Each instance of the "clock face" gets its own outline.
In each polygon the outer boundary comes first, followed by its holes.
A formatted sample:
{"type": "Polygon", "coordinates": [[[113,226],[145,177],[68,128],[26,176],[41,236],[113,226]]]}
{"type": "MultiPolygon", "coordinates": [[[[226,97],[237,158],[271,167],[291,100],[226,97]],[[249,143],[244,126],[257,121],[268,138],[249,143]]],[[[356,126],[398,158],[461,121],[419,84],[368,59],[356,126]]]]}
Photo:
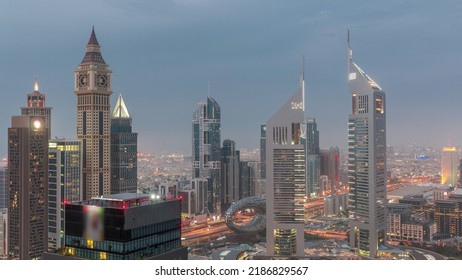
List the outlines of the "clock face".
{"type": "Polygon", "coordinates": [[[86,74],[80,74],[78,78],[78,83],[79,87],[84,87],[88,86],[88,75],[86,74]]]}
{"type": "Polygon", "coordinates": [[[102,74],[96,74],[96,86],[100,88],[105,88],[107,87],[109,82],[108,79],[108,75],[102,74]]]}

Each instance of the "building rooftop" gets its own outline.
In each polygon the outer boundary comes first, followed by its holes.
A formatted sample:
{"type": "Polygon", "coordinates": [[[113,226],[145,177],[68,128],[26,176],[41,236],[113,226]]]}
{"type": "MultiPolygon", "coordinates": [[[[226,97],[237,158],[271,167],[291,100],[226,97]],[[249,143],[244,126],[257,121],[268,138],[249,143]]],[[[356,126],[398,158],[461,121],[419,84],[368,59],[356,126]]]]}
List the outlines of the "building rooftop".
{"type": "Polygon", "coordinates": [[[132,193],[121,193],[117,194],[111,194],[94,197],[90,199],[79,202],[74,202],[70,204],[79,205],[88,205],[109,208],[126,209],[141,206],[153,204],[162,203],[168,201],[177,200],[177,198],[168,199],[164,197],[157,196],[144,194],[132,193]]]}
{"type": "Polygon", "coordinates": [[[216,250],[212,253],[211,258],[214,260],[235,260],[239,258],[243,254],[248,250],[237,249],[233,248],[229,248],[225,247],[226,248],[220,248],[216,250]]]}
{"type": "Polygon", "coordinates": [[[408,185],[396,190],[387,193],[387,195],[388,199],[397,198],[399,199],[407,197],[416,196],[425,196],[424,194],[428,192],[433,190],[435,187],[434,185],[408,185]]]}

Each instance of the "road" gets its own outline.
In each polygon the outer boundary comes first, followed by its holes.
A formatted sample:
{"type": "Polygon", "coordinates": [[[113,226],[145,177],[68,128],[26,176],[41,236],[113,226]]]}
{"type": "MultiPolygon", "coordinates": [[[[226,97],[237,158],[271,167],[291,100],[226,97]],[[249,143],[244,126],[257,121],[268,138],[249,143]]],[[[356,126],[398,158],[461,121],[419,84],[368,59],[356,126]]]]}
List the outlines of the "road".
{"type": "Polygon", "coordinates": [[[417,260],[446,260],[447,258],[437,253],[427,250],[419,248],[403,246],[398,246],[400,249],[406,251],[411,255],[417,260]]]}

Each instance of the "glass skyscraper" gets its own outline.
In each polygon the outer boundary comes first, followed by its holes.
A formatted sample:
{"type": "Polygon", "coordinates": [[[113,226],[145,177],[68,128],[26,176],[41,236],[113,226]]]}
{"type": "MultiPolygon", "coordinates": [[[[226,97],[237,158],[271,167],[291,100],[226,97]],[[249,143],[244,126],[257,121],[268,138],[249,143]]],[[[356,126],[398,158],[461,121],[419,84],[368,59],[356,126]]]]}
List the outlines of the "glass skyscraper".
{"type": "Polygon", "coordinates": [[[240,170],[240,153],[236,149],[236,145],[235,141],[229,139],[225,139],[223,143],[221,158],[221,175],[222,207],[222,215],[230,207],[233,202],[239,200],[239,192],[240,170]]]}
{"type": "Polygon", "coordinates": [[[319,137],[319,133],[316,122],[315,118],[307,118],[306,123],[306,144],[305,148],[306,152],[306,164],[307,172],[306,176],[307,180],[307,191],[306,196],[309,197],[318,195],[319,189],[320,165],[320,158],[319,137]]]}
{"type": "Polygon", "coordinates": [[[132,132],[132,119],[125,104],[123,97],[120,95],[114,108],[111,119],[111,193],[137,193],[137,133],[132,132]]]}
{"type": "Polygon", "coordinates": [[[376,257],[379,247],[385,244],[386,234],[386,122],[385,92],[352,60],[352,51],[349,45],[349,33],[348,36],[348,85],[352,100],[348,126],[348,151],[349,157],[348,166],[349,201],[350,247],[356,249],[361,254],[376,257]]]}
{"type": "Polygon", "coordinates": [[[193,179],[200,178],[204,178],[208,180],[207,202],[206,202],[207,212],[221,214],[221,208],[220,166],[221,154],[221,112],[219,104],[213,98],[209,96],[206,103],[198,103],[198,107],[193,116],[192,124],[193,136],[192,150],[193,160],[193,179]]]}
{"type": "Polygon", "coordinates": [[[81,167],[82,165],[82,146],[80,140],[53,139],[49,141],[49,173],[48,204],[48,251],[55,251],[62,247],[63,243],[64,229],[64,204],[72,202],[77,202],[83,200],[83,189],[81,185],[82,179],[81,167]]]}

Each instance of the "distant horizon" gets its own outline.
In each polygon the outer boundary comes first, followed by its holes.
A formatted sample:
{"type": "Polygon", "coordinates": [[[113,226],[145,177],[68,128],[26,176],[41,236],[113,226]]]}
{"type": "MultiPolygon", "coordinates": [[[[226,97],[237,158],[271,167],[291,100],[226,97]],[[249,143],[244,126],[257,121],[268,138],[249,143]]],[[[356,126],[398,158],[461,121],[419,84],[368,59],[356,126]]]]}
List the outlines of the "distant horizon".
{"type": "Polygon", "coordinates": [[[350,28],[353,56],[358,65],[387,92],[387,144],[404,146],[416,143],[437,149],[451,143],[456,146],[462,145],[462,131],[457,129],[462,114],[457,105],[462,103],[459,63],[462,59],[462,38],[454,35],[456,26],[462,26],[462,2],[451,0],[442,3],[431,1],[369,1],[360,5],[311,1],[282,3],[278,1],[188,1],[184,0],[146,1],[101,1],[66,3],[45,0],[40,2],[26,1],[29,9],[24,9],[24,3],[13,2],[0,11],[0,34],[2,38],[0,67],[4,109],[0,113],[0,155],[7,155],[7,132],[12,116],[20,114],[20,108],[26,105],[26,95],[33,91],[34,78],[38,76],[40,92],[47,94],[47,106],[52,107],[52,138],[65,135],[69,139],[76,139],[76,97],[74,93],[74,71],[82,60],[93,24],[105,60],[113,72],[113,92],[111,111],[119,94],[123,95],[133,120],[133,131],[139,134],[139,151],[191,153],[191,120],[198,103],[207,99],[209,80],[212,84],[210,93],[222,107],[222,139],[234,139],[239,149],[259,148],[260,128],[297,88],[300,74],[300,56],[305,55],[306,104],[305,117],[315,117],[320,131],[320,146],[324,148],[335,146],[345,150],[347,142],[348,116],[351,102],[347,87],[347,65],[346,30],[350,28]]]}

